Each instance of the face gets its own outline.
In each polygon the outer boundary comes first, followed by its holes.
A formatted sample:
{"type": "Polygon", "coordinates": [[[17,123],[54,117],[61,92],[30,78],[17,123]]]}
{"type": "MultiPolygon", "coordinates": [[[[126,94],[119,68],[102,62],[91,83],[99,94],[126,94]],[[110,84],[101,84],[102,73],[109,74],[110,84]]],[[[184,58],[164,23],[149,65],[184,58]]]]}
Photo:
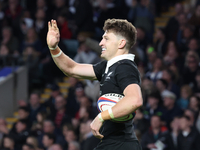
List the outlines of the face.
{"type": "Polygon", "coordinates": [[[38,105],[39,105],[40,100],[37,94],[31,94],[30,99],[30,103],[32,107],[34,107],[38,105]]]}
{"type": "Polygon", "coordinates": [[[158,57],[154,63],[154,68],[156,68],[160,70],[162,67],[162,60],[159,58],[158,57]]]}
{"type": "Polygon", "coordinates": [[[55,100],[55,106],[56,110],[59,110],[65,107],[66,101],[62,96],[57,96],[55,100]]]}
{"type": "Polygon", "coordinates": [[[166,80],[166,81],[170,81],[171,79],[171,77],[169,73],[165,70],[164,69],[162,76],[162,78],[166,80]]]}
{"type": "Polygon", "coordinates": [[[49,150],[64,150],[61,148],[62,147],[56,144],[55,144],[51,146],[49,150]]]}
{"type": "Polygon", "coordinates": [[[198,105],[198,101],[196,97],[191,97],[190,100],[190,104],[189,102],[190,108],[196,108],[198,105]]]}
{"type": "Polygon", "coordinates": [[[44,146],[44,147],[48,147],[52,144],[51,140],[47,137],[49,136],[44,135],[42,141],[42,142],[44,146]]]}
{"type": "Polygon", "coordinates": [[[28,117],[29,113],[21,109],[18,110],[19,118],[20,119],[26,119],[28,117]]]}
{"type": "Polygon", "coordinates": [[[196,9],[195,13],[197,17],[200,17],[200,4],[196,9]]]}
{"type": "Polygon", "coordinates": [[[29,137],[26,139],[26,143],[30,144],[36,147],[37,147],[37,139],[33,137],[29,137]]]}
{"type": "Polygon", "coordinates": [[[19,133],[26,129],[26,125],[20,122],[17,122],[16,127],[17,132],[19,133]]]}
{"type": "Polygon", "coordinates": [[[14,146],[14,142],[10,139],[8,138],[4,138],[4,147],[6,148],[10,148],[14,146]]]}
{"type": "Polygon", "coordinates": [[[44,133],[53,133],[54,129],[54,126],[50,123],[52,122],[46,121],[45,120],[43,127],[44,133]]]}
{"type": "Polygon", "coordinates": [[[156,87],[159,89],[157,90],[161,90],[165,88],[165,87],[161,81],[159,80],[156,81],[156,87]]]}
{"type": "Polygon", "coordinates": [[[30,149],[27,145],[23,145],[22,150],[30,150],[30,149]]]}
{"type": "Polygon", "coordinates": [[[110,31],[106,31],[103,36],[103,38],[99,44],[101,46],[102,50],[101,57],[107,60],[109,60],[115,57],[116,55],[117,57],[117,53],[119,41],[119,39],[117,35],[110,31]]]}
{"type": "Polygon", "coordinates": [[[160,126],[160,118],[156,116],[153,116],[151,119],[151,127],[154,128],[159,128],[160,126]]]}
{"type": "Polygon", "coordinates": [[[189,122],[186,118],[182,118],[181,117],[180,122],[179,126],[180,124],[180,129],[183,130],[190,126],[189,123],[189,122]]]}
{"type": "Polygon", "coordinates": [[[197,50],[198,48],[198,44],[196,39],[191,39],[188,46],[190,50],[197,50]]]}
{"type": "Polygon", "coordinates": [[[76,140],[76,136],[73,131],[71,131],[69,130],[66,136],[65,137],[65,138],[67,142],[71,142],[76,140]]]}
{"type": "Polygon", "coordinates": [[[174,100],[168,97],[164,97],[164,106],[167,107],[172,106],[170,105],[174,104],[174,100]]]}
{"type": "Polygon", "coordinates": [[[157,99],[153,97],[149,97],[148,99],[148,103],[150,106],[150,107],[154,106],[158,104],[158,100],[157,99]]]}

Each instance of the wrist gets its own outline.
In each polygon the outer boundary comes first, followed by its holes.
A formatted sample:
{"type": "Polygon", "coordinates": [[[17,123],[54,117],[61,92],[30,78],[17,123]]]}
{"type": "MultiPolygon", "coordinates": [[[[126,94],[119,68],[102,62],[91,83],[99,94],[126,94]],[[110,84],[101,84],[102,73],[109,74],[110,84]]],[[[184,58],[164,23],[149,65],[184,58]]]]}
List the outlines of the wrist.
{"type": "Polygon", "coordinates": [[[49,46],[47,47],[51,50],[56,50],[58,46],[57,44],[55,47],[51,47],[49,46]]]}
{"type": "Polygon", "coordinates": [[[98,115],[99,120],[103,123],[104,122],[104,118],[103,120],[102,116],[100,112],[98,115]]]}

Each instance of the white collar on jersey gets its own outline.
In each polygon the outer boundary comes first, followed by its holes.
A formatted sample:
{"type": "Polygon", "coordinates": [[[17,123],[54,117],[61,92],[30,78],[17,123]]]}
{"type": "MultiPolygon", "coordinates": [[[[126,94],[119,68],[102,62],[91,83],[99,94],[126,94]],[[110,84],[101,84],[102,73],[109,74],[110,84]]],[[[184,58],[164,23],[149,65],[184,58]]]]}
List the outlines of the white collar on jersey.
{"type": "Polygon", "coordinates": [[[135,55],[133,54],[122,54],[124,55],[120,55],[113,58],[107,62],[107,67],[106,65],[105,73],[107,73],[110,66],[111,66],[115,63],[119,61],[124,59],[128,59],[132,61],[134,61],[135,55]]]}

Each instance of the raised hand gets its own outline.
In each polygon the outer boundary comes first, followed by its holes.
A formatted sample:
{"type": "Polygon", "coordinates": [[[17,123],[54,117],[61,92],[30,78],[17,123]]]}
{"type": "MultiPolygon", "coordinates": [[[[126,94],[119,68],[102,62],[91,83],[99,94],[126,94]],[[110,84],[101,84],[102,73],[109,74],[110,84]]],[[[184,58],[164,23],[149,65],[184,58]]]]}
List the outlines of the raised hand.
{"type": "Polygon", "coordinates": [[[60,35],[59,30],[57,26],[56,20],[52,20],[48,22],[48,27],[47,40],[47,44],[49,48],[55,48],[58,44],[60,39],[60,35]]]}

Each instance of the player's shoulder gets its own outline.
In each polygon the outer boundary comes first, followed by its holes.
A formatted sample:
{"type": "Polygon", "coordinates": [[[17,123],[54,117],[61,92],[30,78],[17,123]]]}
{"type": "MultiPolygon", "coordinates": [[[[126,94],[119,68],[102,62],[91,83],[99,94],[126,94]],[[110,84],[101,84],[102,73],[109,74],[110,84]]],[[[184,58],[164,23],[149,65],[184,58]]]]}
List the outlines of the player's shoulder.
{"type": "Polygon", "coordinates": [[[121,60],[117,62],[117,66],[116,69],[118,70],[119,69],[123,69],[123,70],[127,68],[128,69],[134,70],[138,70],[137,67],[136,63],[133,61],[126,59],[122,59],[124,60],[121,60]]]}

